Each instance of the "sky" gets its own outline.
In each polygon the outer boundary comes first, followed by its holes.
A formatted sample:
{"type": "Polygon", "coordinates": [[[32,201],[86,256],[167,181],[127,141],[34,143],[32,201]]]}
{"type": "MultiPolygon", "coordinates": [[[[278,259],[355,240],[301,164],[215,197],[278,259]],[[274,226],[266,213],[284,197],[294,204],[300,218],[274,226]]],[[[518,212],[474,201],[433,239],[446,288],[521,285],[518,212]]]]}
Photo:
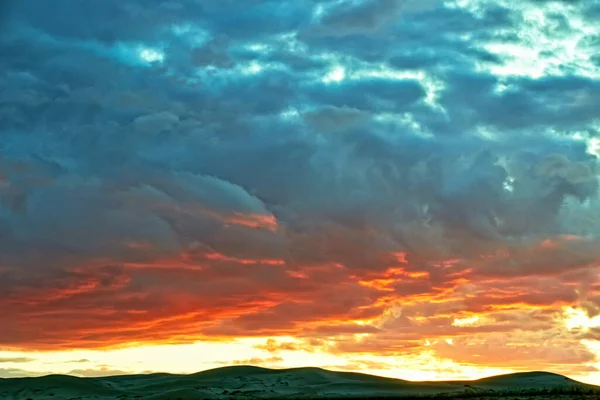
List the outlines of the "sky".
{"type": "Polygon", "coordinates": [[[227,365],[249,364],[275,368],[312,366],[417,380],[474,378],[515,371],[546,370],[600,385],[600,164],[600,2],[596,0],[288,0],[52,0],[4,0],[0,12],[0,377],[65,373],[92,376],[156,371],[186,373],[227,365]]]}

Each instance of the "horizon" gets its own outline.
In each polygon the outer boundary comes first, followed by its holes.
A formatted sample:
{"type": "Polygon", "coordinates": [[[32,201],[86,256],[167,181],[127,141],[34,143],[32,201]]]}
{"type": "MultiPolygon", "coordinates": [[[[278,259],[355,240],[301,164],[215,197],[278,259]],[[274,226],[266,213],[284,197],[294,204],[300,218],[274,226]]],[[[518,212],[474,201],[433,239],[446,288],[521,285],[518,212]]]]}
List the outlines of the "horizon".
{"type": "Polygon", "coordinates": [[[24,378],[0,379],[0,395],[25,398],[31,395],[48,397],[59,396],[75,398],[116,398],[134,396],[138,398],[183,398],[198,399],[248,395],[253,398],[362,398],[376,395],[400,399],[413,398],[416,394],[420,398],[471,398],[475,395],[503,399],[511,398],[515,396],[556,395],[569,398],[582,398],[600,393],[600,386],[587,385],[560,375],[543,372],[528,372],[489,377],[480,380],[420,381],[411,381],[391,379],[358,373],[340,372],[311,367],[307,368],[275,369],[247,365],[222,367],[187,375],[158,374],[142,375],[128,375],[80,378],[67,375],[50,375],[34,378],[24,378]],[[86,382],[82,387],[82,379],[86,382]]]}
{"type": "MultiPolygon", "coordinates": [[[[405,380],[398,378],[394,378],[378,375],[369,374],[362,372],[337,370],[311,366],[286,368],[268,367],[248,364],[246,365],[230,365],[211,368],[189,373],[179,374],[164,372],[148,372],[136,374],[96,375],[98,376],[82,376],[67,374],[55,374],[23,376],[6,378],[0,377],[2,379],[37,378],[51,376],[67,376],[86,379],[87,378],[105,378],[125,376],[148,375],[164,375],[185,376],[201,374],[201,373],[227,369],[234,369],[253,368],[261,370],[284,372],[282,371],[292,371],[308,369],[330,372],[337,372],[370,376],[387,379],[418,383],[439,382],[473,382],[490,378],[536,374],[553,375],[570,379],[574,382],[579,383],[585,383],[566,377],[563,375],[545,371],[525,371],[495,375],[491,375],[476,379],[470,380],[461,379],[439,380],[405,380]]],[[[600,387],[600,385],[594,385],[600,387]]]]}
{"type": "Polygon", "coordinates": [[[416,381],[471,380],[517,372],[546,371],[600,386],[600,25],[600,0],[287,0],[87,0],[10,0],[0,3],[0,221],[0,378],[62,374],[85,377],[156,372],[192,373],[227,365],[254,365],[269,368],[313,367],[416,381]]]}

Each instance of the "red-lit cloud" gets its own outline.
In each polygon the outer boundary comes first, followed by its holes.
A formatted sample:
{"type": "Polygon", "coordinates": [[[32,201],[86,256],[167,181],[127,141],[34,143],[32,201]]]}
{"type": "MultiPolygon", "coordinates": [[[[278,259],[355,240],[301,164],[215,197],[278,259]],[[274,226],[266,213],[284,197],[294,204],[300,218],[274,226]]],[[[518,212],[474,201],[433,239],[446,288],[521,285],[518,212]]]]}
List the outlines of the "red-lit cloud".
{"type": "Polygon", "coordinates": [[[562,372],[570,366],[594,362],[595,356],[578,342],[591,333],[568,331],[561,323],[560,309],[567,306],[580,307],[596,303],[600,291],[596,283],[589,284],[600,272],[593,264],[591,243],[588,257],[582,252],[587,244],[577,243],[578,259],[562,270],[554,263],[561,249],[582,239],[574,238],[553,238],[511,254],[515,264],[537,262],[527,273],[507,275],[493,270],[497,256],[484,256],[468,265],[462,259],[415,266],[410,261],[410,254],[394,253],[388,267],[375,271],[351,270],[339,264],[298,265],[291,259],[243,259],[222,254],[191,249],[174,258],[104,264],[98,261],[63,269],[60,274],[27,278],[11,268],[4,272],[12,287],[0,300],[6,328],[0,335],[4,347],[28,350],[119,347],[132,343],[185,343],[197,340],[221,340],[243,336],[295,336],[300,342],[278,342],[271,339],[258,348],[277,354],[281,351],[323,351],[335,354],[375,354],[381,356],[405,356],[426,352],[467,365],[477,365],[483,358],[488,366],[523,368],[550,366],[562,372]]]}

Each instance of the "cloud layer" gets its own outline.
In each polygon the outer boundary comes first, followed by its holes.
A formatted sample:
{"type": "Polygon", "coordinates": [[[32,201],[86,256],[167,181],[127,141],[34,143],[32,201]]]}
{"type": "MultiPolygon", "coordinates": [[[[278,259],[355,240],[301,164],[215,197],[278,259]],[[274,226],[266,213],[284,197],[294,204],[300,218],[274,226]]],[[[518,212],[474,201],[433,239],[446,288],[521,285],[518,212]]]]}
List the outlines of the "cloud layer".
{"type": "Polygon", "coordinates": [[[564,371],[597,362],[596,355],[580,341],[594,335],[589,328],[567,329],[565,309],[581,310],[589,319],[600,314],[598,165],[600,81],[598,31],[590,15],[600,10],[598,2],[534,1],[513,2],[364,0],[344,1],[164,1],[151,6],[140,0],[91,2],[63,0],[46,4],[25,0],[6,3],[0,10],[0,306],[4,313],[0,347],[25,350],[50,350],[120,346],[132,343],[182,343],[238,337],[295,336],[298,343],[268,342],[265,347],[276,361],[278,349],[403,356],[425,353],[463,364],[564,371]]]}

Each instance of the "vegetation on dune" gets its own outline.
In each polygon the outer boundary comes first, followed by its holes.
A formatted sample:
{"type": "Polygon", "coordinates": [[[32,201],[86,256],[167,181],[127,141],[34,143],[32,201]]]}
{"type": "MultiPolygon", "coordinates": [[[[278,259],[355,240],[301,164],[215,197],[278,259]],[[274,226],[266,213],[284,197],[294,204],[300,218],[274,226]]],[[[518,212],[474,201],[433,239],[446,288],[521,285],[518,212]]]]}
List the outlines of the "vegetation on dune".
{"type": "Polygon", "coordinates": [[[58,399],[82,399],[86,398],[168,400],[207,400],[217,398],[227,400],[257,399],[282,400],[322,399],[333,400],[431,400],[435,399],[448,400],[457,399],[480,400],[522,400],[526,399],[547,400],[600,399],[600,388],[577,382],[561,375],[539,372],[511,374],[469,381],[427,382],[412,382],[356,373],[330,371],[318,368],[271,369],[249,366],[229,366],[188,375],[157,374],[88,378],[60,375],[52,375],[34,378],[19,378],[0,380],[0,398],[18,398],[22,399],[54,396],[58,399]]]}
{"type": "MultiPolygon", "coordinates": [[[[327,400],[355,400],[359,398],[362,400],[408,400],[412,399],[427,400],[439,399],[443,400],[466,399],[499,399],[504,398],[517,399],[522,397],[553,396],[561,396],[582,397],[587,398],[591,396],[595,399],[600,399],[600,388],[595,388],[572,385],[566,385],[550,388],[528,389],[516,389],[486,390],[474,388],[468,388],[462,391],[434,394],[415,394],[399,395],[355,396],[332,397],[326,396],[327,400]]],[[[278,400],[284,400],[283,398],[278,400]]]]}

